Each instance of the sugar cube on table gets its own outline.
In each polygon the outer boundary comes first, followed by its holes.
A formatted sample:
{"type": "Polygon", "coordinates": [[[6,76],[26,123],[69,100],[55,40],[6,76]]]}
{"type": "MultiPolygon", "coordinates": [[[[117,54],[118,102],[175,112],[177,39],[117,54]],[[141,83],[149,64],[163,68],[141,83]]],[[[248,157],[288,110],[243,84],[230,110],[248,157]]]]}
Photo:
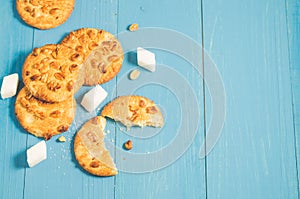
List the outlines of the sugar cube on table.
{"type": "Polygon", "coordinates": [[[9,98],[15,96],[16,94],[17,89],[19,81],[19,78],[17,73],[15,73],[4,77],[1,88],[1,93],[2,99],[9,98]]]}
{"type": "Polygon", "coordinates": [[[44,140],[42,141],[41,141],[27,150],[27,162],[29,166],[29,167],[33,167],[38,164],[42,161],[46,159],[47,157],[47,153],[46,144],[44,140]]]}
{"type": "Polygon", "coordinates": [[[156,61],[155,60],[155,54],[147,50],[140,47],[138,47],[137,50],[137,57],[138,65],[152,72],[155,72],[156,61]]]}
{"type": "Polygon", "coordinates": [[[90,112],[94,111],[107,96],[107,93],[101,86],[97,85],[96,86],[86,93],[83,98],[81,102],[81,105],[89,112],[90,112]]]}

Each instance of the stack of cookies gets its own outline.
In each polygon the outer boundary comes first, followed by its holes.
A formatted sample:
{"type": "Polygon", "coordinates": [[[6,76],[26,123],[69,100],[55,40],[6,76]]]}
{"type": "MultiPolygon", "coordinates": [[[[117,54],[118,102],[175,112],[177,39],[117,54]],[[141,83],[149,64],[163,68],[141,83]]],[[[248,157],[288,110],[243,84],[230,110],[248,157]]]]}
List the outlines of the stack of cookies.
{"type": "MultiPolygon", "coordinates": [[[[23,66],[22,77],[25,85],[18,94],[15,105],[15,113],[21,125],[30,133],[36,136],[48,140],[53,136],[67,131],[74,118],[76,110],[76,102],[73,95],[80,89],[82,85],[92,86],[105,83],[115,77],[120,70],[123,62],[124,57],[122,47],[119,41],[111,34],[105,31],[91,28],[84,28],[73,32],[66,36],[60,44],[49,44],[39,48],[35,48],[27,57],[23,66]]],[[[111,118],[125,125],[128,129],[132,126],[145,126],[162,127],[164,122],[163,116],[158,106],[152,101],[147,98],[139,96],[121,96],[106,105],[103,110],[100,116],[95,117],[86,122],[76,134],[74,142],[74,151],[76,159],[83,169],[94,175],[101,176],[109,176],[116,175],[118,172],[111,156],[105,146],[104,139],[104,131],[106,123],[105,117],[111,118]]]]}
{"type": "Polygon", "coordinates": [[[49,44],[39,48],[35,48],[28,56],[23,66],[22,76],[25,86],[18,94],[15,105],[15,113],[21,125],[30,133],[38,137],[43,137],[46,141],[53,136],[67,131],[74,118],[76,109],[76,103],[73,96],[79,90],[82,85],[93,85],[105,83],[117,75],[121,68],[124,56],[121,45],[117,39],[111,34],[105,31],[91,28],[84,28],[70,33],[60,44],[49,44]]]}

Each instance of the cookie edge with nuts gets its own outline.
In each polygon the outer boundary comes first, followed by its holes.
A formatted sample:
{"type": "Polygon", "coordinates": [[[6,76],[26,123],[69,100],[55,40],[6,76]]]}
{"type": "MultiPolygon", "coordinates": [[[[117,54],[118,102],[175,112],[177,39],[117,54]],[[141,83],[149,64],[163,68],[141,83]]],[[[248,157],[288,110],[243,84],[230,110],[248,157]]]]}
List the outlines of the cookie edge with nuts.
{"type": "MultiPolygon", "coordinates": [[[[45,14],[39,15],[43,17],[42,18],[40,17],[37,19],[29,14],[26,10],[25,12],[25,8],[29,6],[29,0],[28,3],[25,3],[21,0],[16,0],[16,9],[21,19],[27,24],[33,27],[43,30],[54,28],[59,26],[66,22],[71,15],[74,9],[75,1],[76,0],[73,0],[65,1],[70,4],[63,3],[65,6],[61,13],[62,18],[59,19],[61,20],[55,20],[49,21],[49,16],[45,14]]],[[[39,14],[43,13],[42,12],[41,10],[39,14]]],[[[56,7],[60,7],[60,4],[59,6],[56,7]]],[[[34,7],[34,5],[31,6],[34,7]]]]}
{"type": "MultiPolygon", "coordinates": [[[[98,160],[93,157],[92,156],[82,141],[82,140],[79,135],[79,131],[83,131],[88,129],[90,124],[91,125],[95,125],[93,123],[102,119],[105,120],[104,118],[100,116],[96,116],[85,123],[81,128],[76,134],[74,141],[74,151],[76,159],[80,166],[86,171],[91,174],[98,176],[112,176],[117,175],[118,171],[116,167],[112,168],[98,160]]],[[[99,131],[102,131],[103,134],[104,129],[100,129],[101,127],[99,124],[99,131]]],[[[102,149],[107,152],[108,152],[107,149],[102,149]]]]}

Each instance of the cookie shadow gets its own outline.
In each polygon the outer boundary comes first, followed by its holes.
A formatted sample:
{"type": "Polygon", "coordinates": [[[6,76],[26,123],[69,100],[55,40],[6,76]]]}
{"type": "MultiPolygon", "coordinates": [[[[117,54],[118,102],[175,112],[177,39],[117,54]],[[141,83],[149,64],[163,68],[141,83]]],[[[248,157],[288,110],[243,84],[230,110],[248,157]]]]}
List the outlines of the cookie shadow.
{"type": "Polygon", "coordinates": [[[59,43],[60,43],[71,33],[69,32],[65,32],[61,38],[58,42],[59,43]]]}
{"type": "Polygon", "coordinates": [[[77,105],[81,105],[81,102],[85,94],[86,93],[81,92],[77,92],[75,95],[75,99],[77,103],[77,105]]]}
{"type": "MultiPolygon", "coordinates": [[[[72,140],[70,143],[71,155],[71,159],[74,164],[75,164],[75,168],[80,170],[82,172],[89,176],[93,176],[93,177],[95,176],[91,174],[84,170],[80,165],[76,159],[75,153],[74,150],[74,143],[75,137],[77,133],[77,132],[73,135],[72,140]]],[[[78,128],[78,131],[80,128],[82,127],[78,128]]]]}
{"type": "Polygon", "coordinates": [[[72,139],[70,143],[71,155],[71,159],[73,163],[74,163],[76,168],[80,168],[81,170],[81,168],[79,164],[76,159],[76,157],[74,151],[74,143],[75,137],[77,133],[77,131],[72,137],[72,139]]]}
{"type": "Polygon", "coordinates": [[[14,164],[15,168],[19,168],[18,169],[22,168],[26,168],[28,167],[26,159],[26,152],[22,151],[18,153],[14,158],[14,164]]]}
{"type": "Polygon", "coordinates": [[[34,28],[25,23],[20,16],[17,10],[16,3],[16,1],[14,0],[12,4],[13,16],[15,18],[23,25],[34,29],[34,28]]]}
{"type": "Polygon", "coordinates": [[[132,64],[137,65],[137,53],[135,52],[129,52],[125,55],[127,58],[128,62],[132,64]]]}
{"type": "Polygon", "coordinates": [[[28,133],[21,125],[18,120],[15,113],[15,103],[16,99],[15,98],[12,102],[12,103],[9,107],[9,116],[11,120],[15,125],[16,127],[19,131],[20,132],[27,135],[28,133]]]}
{"type": "Polygon", "coordinates": [[[27,57],[30,53],[29,51],[27,52],[20,52],[18,56],[12,61],[12,65],[14,66],[12,71],[9,72],[13,73],[18,73],[20,81],[21,81],[22,73],[22,71],[23,65],[27,57]]]}
{"type": "Polygon", "coordinates": [[[23,64],[26,58],[29,53],[25,52],[23,52],[14,60],[13,61],[13,66],[15,66],[11,72],[9,73],[18,73],[19,77],[19,83],[17,91],[16,96],[14,96],[9,107],[9,116],[11,120],[12,120],[19,131],[23,133],[28,134],[23,128],[20,124],[15,114],[15,104],[16,98],[19,92],[24,86],[24,85],[21,78],[22,76],[22,70],[23,64]]]}

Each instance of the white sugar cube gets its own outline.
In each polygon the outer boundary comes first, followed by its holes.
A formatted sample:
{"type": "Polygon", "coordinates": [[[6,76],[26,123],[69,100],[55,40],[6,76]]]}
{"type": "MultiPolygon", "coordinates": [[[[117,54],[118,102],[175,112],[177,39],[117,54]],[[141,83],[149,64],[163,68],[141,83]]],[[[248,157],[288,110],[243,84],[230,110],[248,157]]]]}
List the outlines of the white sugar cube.
{"type": "Polygon", "coordinates": [[[47,158],[47,153],[46,144],[44,140],[42,141],[41,141],[27,150],[27,160],[29,167],[32,167],[36,165],[47,158]]]}
{"type": "Polygon", "coordinates": [[[138,65],[152,72],[155,72],[156,61],[155,60],[155,54],[147,50],[140,47],[138,47],[137,50],[137,55],[138,65]]]}
{"type": "Polygon", "coordinates": [[[1,93],[2,99],[9,98],[15,96],[17,89],[19,81],[19,78],[17,73],[15,73],[4,77],[2,84],[1,91],[1,93]]]}
{"type": "Polygon", "coordinates": [[[89,112],[91,112],[97,108],[103,100],[107,97],[107,93],[101,86],[97,85],[95,87],[85,94],[81,102],[81,105],[89,112]]]}

